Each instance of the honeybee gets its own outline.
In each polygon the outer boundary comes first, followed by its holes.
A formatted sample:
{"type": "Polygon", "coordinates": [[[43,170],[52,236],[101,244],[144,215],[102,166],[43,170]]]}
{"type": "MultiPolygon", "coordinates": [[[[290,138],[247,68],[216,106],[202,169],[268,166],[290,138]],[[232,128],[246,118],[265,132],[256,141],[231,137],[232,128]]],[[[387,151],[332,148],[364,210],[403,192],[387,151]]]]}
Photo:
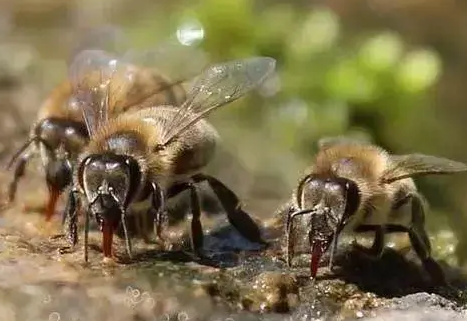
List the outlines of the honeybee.
{"type": "MultiPolygon", "coordinates": [[[[108,117],[108,100],[112,97],[105,86],[86,87],[85,76],[75,82],[75,95],[84,113],[91,139],[89,143],[79,156],[73,177],[73,187],[69,195],[66,214],[66,233],[71,246],[62,248],[61,253],[73,251],[78,241],[77,224],[77,209],[87,203],[84,226],[84,259],[88,262],[88,243],[89,217],[93,215],[102,233],[102,246],[104,258],[113,258],[113,235],[117,228],[122,227],[128,256],[132,259],[132,247],[126,224],[127,215],[133,206],[147,204],[155,219],[156,236],[163,241],[162,231],[167,215],[165,208],[166,200],[189,189],[192,215],[191,222],[191,243],[194,253],[200,257],[206,257],[203,248],[203,234],[200,218],[201,214],[197,183],[207,181],[225,209],[229,222],[250,241],[264,243],[258,226],[248,215],[239,210],[239,201],[235,194],[221,182],[213,177],[202,173],[203,168],[207,165],[213,155],[218,137],[217,131],[204,119],[210,112],[241,97],[262,83],[275,67],[275,60],[268,57],[256,57],[209,66],[195,79],[181,107],[158,106],[141,109],[136,108],[112,118],[108,117]]],[[[89,53],[84,52],[81,59],[75,60],[70,67],[70,73],[86,75],[87,61],[93,61],[93,71],[101,75],[101,84],[105,84],[114,67],[89,53]]]]}
{"type": "MultiPolygon", "coordinates": [[[[106,112],[110,118],[134,107],[141,108],[145,106],[166,104],[178,106],[185,100],[185,91],[183,83],[206,65],[206,58],[203,52],[194,48],[167,41],[156,49],[137,52],[128,51],[120,57],[115,54],[101,50],[87,50],[87,58],[101,59],[115,65],[115,69],[107,84],[98,84],[107,86],[109,93],[106,112]],[[192,62],[191,69],[182,66],[188,58],[192,62]],[[171,67],[165,64],[171,60],[171,67]]],[[[72,181],[72,166],[80,152],[90,139],[81,109],[73,94],[74,87],[72,83],[76,80],[70,78],[64,81],[55,88],[40,107],[38,119],[33,125],[28,139],[12,158],[7,168],[11,168],[16,161],[13,178],[9,186],[9,203],[14,201],[19,181],[24,176],[27,163],[34,156],[40,154],[49,195],[45,211],[45,218],[48,222],[55,212],[56,205],[60,196],[72,181]]],[[[86,80],[88,88],[95,88],[100,79],[97,74],[89,74],[86,80]]],[[[81,75],[74,74],[69,77],[80,77],[81,75]]],[[[75,59],[81,59],[78,53],[75,59]]],[[[94,59],[87,62],[92,64],[94,59]]]]}
{"type": "Polygon", "coordinates": [[[330,267],[332,267],[333,252],[337,245],[338,237],[341,232],[375,232],[375,239],[370,249],[354,243],[358,249],[375,258],[379,258],[382,254],[385,246],[385,234],[399,232],[408,233],[411,244],[433,281],[445,283],[444,273],[438,263],[431,256],[431,245],[424,226],[426,205],[423,197],[417,190],[413,177],[432,174],[449,174],[467,171],[467,164],[443,158],[422,154],[392,155],[378,146],[346,138],[323,138],[318,142],[319,150],[307,175],[301,179],[284,214],[286,222],[282,240],[282,244],[287,264],[291,266],[295,246],[300,245],[310,249],[311,253],[310,269],[312,278],[315,278],[322,254],[330,248],[330,267]]]}

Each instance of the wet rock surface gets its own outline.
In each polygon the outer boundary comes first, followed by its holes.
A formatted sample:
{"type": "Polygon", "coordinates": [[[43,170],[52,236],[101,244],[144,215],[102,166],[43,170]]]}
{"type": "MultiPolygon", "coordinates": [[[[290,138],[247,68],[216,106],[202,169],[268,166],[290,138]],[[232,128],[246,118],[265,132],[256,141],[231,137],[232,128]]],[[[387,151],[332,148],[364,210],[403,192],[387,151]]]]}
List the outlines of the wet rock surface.
{"type": "MultiPolygon", "coordinates": [[[[404,255],[389,248],[378,262],[362,256],[349,245],[343,244],[336,252],[335,267],[331,273],[325,265],[314,282],[308,278],[309,269],[306,255],[289,269],[278,255],[275,242],[268,250],[247,241],[225,222],[221,215],[205,215],[203,221],[206,232],[205,245],[211,255],[211,261],[200,261],[193,257],[188,249],[187,222],[174,223],[170,228],[171,241],[176,244],[171,251],[163,251],[155,244],[135,243],[135,256],[131,262],[126,258],[123,240],[115,239],[117,259],[114,264],[103,263],[100,247],[100,234],[91,232],[90,261],[84,265],[83,251],[80,247],[72,254],[59,254],[57,249],[65,244],[63,239],[50,239],[50,235],[60,233],[59,214],[50,225],[45,224],[40,213],[45,197],[37,187],[39,196],[22,199],[13,206],[2,211],[0,225],[0,313],[4,320],[246,320],[459,320],[467,318],[465,309],[467,282],[459,269],[443,264],[452,286],[448,288],[431,287],[428,278],[411,252],[404,255]]],[[[263,225],[265,235],[278,236],[278,224],[263,225]]]]}

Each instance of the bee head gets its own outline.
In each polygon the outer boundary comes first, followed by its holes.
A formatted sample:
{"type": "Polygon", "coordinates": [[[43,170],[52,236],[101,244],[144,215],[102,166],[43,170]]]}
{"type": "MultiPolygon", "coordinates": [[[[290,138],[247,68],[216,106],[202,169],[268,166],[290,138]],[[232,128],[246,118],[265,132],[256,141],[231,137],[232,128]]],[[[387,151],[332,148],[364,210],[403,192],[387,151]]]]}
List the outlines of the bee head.
{"type": "Polygon", "coordinates": [[[127,246],[127,251],[131,256],[131,247],[126,228],[125,215],[126,209],[138,190],[141,183],[142,176],[140,166],[133,157],[125,155],[118,155],[113,153],[91,154],[82,161],[78,170],[78,176],[79,184],[85,194],[88,204],[88,210],[86,215],[93,214],[103,234],[103,248],[104,256],[108,257],[112,257],[112,235],[121,223],[123,224],[127,246]]]}
{"type": "Polygon", "coordinates": [[[335,246],[339,234],[352,216],[357,211],[360,201],[360,193],[357,184],[351,180],[340,177],[325,177],[314,175],[309,175],[299,184],[299,203],[301,208],[306,209],[310,217],[309,223],[310,227],[308,236],[312,255],[312,264],[311,262],[312,276],[314,277],[322,254],[328,249],[331,244],[335,246]]]}
{"type": "Polygon", "coordinates": [[[46,175],[46,180],[49,188],[56,192],[61,192],[71,183],[72,171],[72,167],[71,160],[75,158],[79,152],[85,145],[88,139],[88,135],[84,125],[82,123],[66,119],[56,118],[46,118],[39,123],[34,132],[37,143],[39,147],[46,175]]]}
{"type": "Polygon", "coordinates": [[[89,206],[89,211],[95,215],[98,221],[106,220],[119,221],[121,212],[126,208],[140,185],[141,173],[140,168],[136,160],[130,156],[109,153],[90,155],[82,162],[78,172],[79,182],[86,196],[89,206]]]}

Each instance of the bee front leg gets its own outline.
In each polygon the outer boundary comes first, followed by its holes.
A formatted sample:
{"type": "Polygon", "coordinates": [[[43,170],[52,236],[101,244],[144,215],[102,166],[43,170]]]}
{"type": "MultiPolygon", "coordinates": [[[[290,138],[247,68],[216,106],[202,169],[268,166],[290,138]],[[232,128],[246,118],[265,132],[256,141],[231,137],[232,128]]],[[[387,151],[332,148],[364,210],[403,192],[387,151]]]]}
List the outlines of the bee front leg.
{"type": "Polygon", "coordinates": [[[284,245],[286,263],[289,268],[293,267],[292,266],[292,260],[294,256],[295,240],[293,221],[293,213],[289,212],[287,216],[287,220],[285,230],[285,247],[284,245]]]}
{"type": "Polygon", "coordinates": [[[209,185],[221,203],[227,215],[227,217],[231,225],[244,237],[251,242],[262,244],[267,246],[268,244],[262,237],[260,228],[249,215],[241,209],[240,201],[233,191],[231,190],[221,182],[215,178],[211,176],[203,174],[196,174],[193,178],[196,182],[207,181],[209,185]]]}
{"type": "Polygon", "coordinates": [[[164,230],[168,224],[168,215],[166,210],[165,201],[165,197],[162,189],[157,186],[154,182],[151,186],[152,186],[152,208],[149,210],[152,211],[152,216],[154,217],[154,221],[156,233],[157,238],[161,243],[165,251],[166,247],[166,239],[163,233],[164,230]]]}
{"type": "MultiPolygon", "coordinates": [[[[353,244],[354,248],[358,250],[362,254],[372,259],[379,259],[383,255],[385,246],[385,234],[389,233],[398,232],[394,230],[388,230],[386,225],[377,225],[364,224],[357,226],[354,230],[355,233],[375,232],[373,245],[369,248],[362,246],[355,242],[353,244]]],[[[404,193],[400,196],[392,206],[392,210],[396,211],[407,204],[412,201],[413,195],[404,193]]]]}
{"type": "Polygon", "coordinates": [[[17,190],[18,184],[21,178],[24,177],[25,173],[26,166],[29,160],[30,160],[31,154],[25,154],[20,158],[15,167],[13,179],[9,185],[8,191],[9,203],[10,203],[14,202],[17,190]]]}
{"type": "Polygon", "coordinates": [[[200,219],[201,213],[199,196],[196,185],[193,183],[189,183],[188,188],[190,192],[190,202],[192,214],[191,227],[191,233],[190,237],[192,249],[197,256],[201,258],[205,258],[203,248],[204,236],[200,219]]]}
{"type": "MultiPolygon", "coordinates": [[[[74,252],[75,247],[78,242],[77,214],[79,205],[78,202],[78,192],[75,190],[70,190],[68,199],[66,207],[64,212],[64,216],[63,220],[66,226],[65,231],[66,236],[70,245],[68,246],[62,247],[58,250],[62,254],[74,252]]],[[[85,215],[89,215],[86,212],[85,215]]]]}
{"type": "Polygon", "coordinates": [[[408,232],[411,243],[415,251],[421,260],[425,269],[436,283],[444,285],[447,285],[447,281],[443,270],[439,264],[431,255],[431,245],[425,229],[425,208],[422,199],[418,196],[414,196],[412,199],[412,218],[411,225],[408,232]]]}
{"type": "Polygon", "coordinates": [[[410,226],[406,227],[406,226],[390,224],[386,225],[387,233],[398,232],[404,232],[408,234],[412,246],[415,252],[422,262],[424,268],[436,284],[443,285],[448,285],[444,272],[439,263],[435,261],[431,254],[431,245],[424,226],[425,220],[425,211],[422,199],[416,195],[412,195],[411,199],[412,203],[412,216],[410,226]]]}
{"type": "Polygon", "coordinates": [[[385,241],[386,228],[382,225],[360,225],[353,230],[357,233],[374,232],[375,234],[373,243],[371,247],[367,248],[357,243],[353,243],[353,247],[359,251],[362,254],[372,259],[377,259],[381,258],[382,254],[384,253],[385,241]]]}
{"type": "Polygon", "coordinates": [[[295,240],[293,231],[293,226],[291,216],[296,210],[292,203],[288,202],[280,207],[275,214],[274,217],[276,217],[281,227],[281,233],[279,241],[279,249],[281,258],[286,264],[289,268],[292,267],[292,261],[294,254],[294,250],[295,246],[294,242],[295,240]]]}

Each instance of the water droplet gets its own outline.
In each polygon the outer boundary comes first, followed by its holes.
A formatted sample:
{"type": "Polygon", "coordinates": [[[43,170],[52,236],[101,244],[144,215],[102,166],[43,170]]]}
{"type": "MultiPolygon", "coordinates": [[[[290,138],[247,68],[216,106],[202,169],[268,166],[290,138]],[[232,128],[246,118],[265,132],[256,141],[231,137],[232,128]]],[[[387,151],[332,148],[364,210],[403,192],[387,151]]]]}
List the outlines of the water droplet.
{"type": "Polygon", "coordinates": [[[155,306],[156,302],[155,304],[155,301],[152,297],[148,299],[145,302],[145,304],[149,310],[152,310],[155,306]]]}
{"type": "Polygon", "coordinates": [[[116,68],[118,61],[115,59],[113,59],[108,62],[108,66],[113,68],[114,69],[116,68]]]}
{"type": "Polygon", "coordinates": [[[43,303],[47,304],[51,302],[52,300],[51,296],[49,295],[48,294],[45,298],[44,296],[43,303]]]}
{"type": "Polygon", "coordinates": [[[199,21],[194,19],[184,21],[177,30],[176,35],[179,42],[183,45],[188,46],[195,45],[200,42],[204,39],[204,31],[203,27],[199,21]]]}
{"type": "Polygon", "coordinates": [[[61,318],[59,313],[57,312],[52,312],[49,316],[49,321],[60,321],[61,318]]]}
{"type": "Polygon", "coordinates": [[[189,318],[188,317],[187,313],[183,312],[179,312],[181,313],[178,313],[177,318],[178,321],[188,321],[189,318]]]}

